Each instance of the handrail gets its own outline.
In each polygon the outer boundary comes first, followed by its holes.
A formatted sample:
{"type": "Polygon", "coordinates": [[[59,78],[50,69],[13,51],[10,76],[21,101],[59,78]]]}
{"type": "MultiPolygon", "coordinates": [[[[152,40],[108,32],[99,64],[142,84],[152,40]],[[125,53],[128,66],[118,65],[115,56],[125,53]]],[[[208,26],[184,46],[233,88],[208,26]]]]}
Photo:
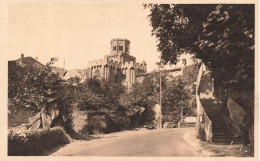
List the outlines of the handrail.
{"type": "MultiPolygon", "coordinates": [[[[200,115],[204,116],[205,120],[204,119],[205,126],[206,140],[208,141],[212,141],[212,122],[209,118],[202,105],[200,101],[199,88],[201,79],[203,72],[204,71],[206,70],[205,65],[202,63],[199,70],[197,78],[196,87],[196,97],[197,109],[197,113],[200,115]]],[[[199,121],[198,124],[200,124],[199,121]]]]}

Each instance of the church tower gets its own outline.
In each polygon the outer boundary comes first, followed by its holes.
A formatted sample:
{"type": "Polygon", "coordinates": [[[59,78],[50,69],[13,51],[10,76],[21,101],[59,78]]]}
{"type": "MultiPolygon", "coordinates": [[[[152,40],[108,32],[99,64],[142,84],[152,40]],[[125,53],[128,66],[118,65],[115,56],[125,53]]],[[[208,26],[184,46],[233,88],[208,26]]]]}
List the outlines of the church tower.
{"type": "Polygon", "coordinates": [[[110,77],[114,77],[117,72],[121,72],[125,75],[125,79],[124,84],[128,87],[130,87],[135,83],[137,74],[141,74],[146,72],[146,64],[145,62],[139,63],[136,62],[136,58],[135,57],[130,55],[130,41],[126,39],[122,38],[114,38],[116,39],[112,39],[110,43],[111,47],[111,52],[109,55],[105,55],[103,59],[91,61],[88,62],[89,76],[89,78],[97,77],[101,77],[102,78],[107,79],[110,77]]]}
{"type": "Polygon", "coordinates": [[[117,39],[112,39],[110,45],[111,43],[111,55],[127,54],[129,55],[130,51],[130,41],[126,39],[120,38],[115,38],[117,39]]]}

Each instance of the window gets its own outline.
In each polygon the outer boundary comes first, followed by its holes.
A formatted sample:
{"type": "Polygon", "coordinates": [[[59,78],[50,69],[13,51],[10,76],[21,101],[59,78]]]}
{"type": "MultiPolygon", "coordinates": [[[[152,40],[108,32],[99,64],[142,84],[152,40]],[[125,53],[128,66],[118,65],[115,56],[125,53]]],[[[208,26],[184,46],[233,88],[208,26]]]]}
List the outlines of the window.
{"type": "Polygon", "coordinates": [[[116,50],[116,46],[113,46],[113,51],[115,51],[116,50]]]}
{"type": "Polygon", "coordinates": [[[128,51],[128,47],[126,45],[125,49],[127,53],[128,51]]]}
{"type": "Polygon", "coordinates": [[[123,46],[119,46],[119,50],[123,51],[121,50],[123,50],[123,46]]]}

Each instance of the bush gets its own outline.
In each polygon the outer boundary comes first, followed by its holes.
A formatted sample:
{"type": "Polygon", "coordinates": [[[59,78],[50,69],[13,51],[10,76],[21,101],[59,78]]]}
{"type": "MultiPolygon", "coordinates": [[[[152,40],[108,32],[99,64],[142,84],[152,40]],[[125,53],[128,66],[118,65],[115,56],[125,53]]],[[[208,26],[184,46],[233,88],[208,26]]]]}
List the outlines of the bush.
{"type": "Polygon", "coordinates": [[[129,128],[129,123],[130,121],[128,117],[124,116],[117,115],[113,117],[112,117],[107,120],[107,126],[104,130],[104,133],[108,133],[120,131],[125,130],[129,128]]]}
{"type": "Polygon", "coordinates": [[[73,110],[72,117],[72,127],[75,131],[76,132],[84,135],[88,135],[90,133],[86,130],[85,129],[86,125],[87,127],[87,111],[83,111],[75,110],[74,112],[73,110]]]}
{"type": "Polygon", "coordinates": [[[69,135],[72,139],[79,140],[88,140],[89,138],[87,136],[77,132],[73,129],[72,123],[71,119],[69,119],[65,122],[65,126],[64,128],[67,134],[69,134],[69,135]]]}
{"type": "Polygon", "coordinates": [[[8,155],[11,156],[24,156],[43,155],[48,150],[53,148],[61,144],[66,144],[71,142],[71,139],[61,127],[55,127],[50,129],[46,130],[41,129],[36,131],[24,131],[17,133],[12,132],[14,131],[10,131],[8,135],[8,155]]]}

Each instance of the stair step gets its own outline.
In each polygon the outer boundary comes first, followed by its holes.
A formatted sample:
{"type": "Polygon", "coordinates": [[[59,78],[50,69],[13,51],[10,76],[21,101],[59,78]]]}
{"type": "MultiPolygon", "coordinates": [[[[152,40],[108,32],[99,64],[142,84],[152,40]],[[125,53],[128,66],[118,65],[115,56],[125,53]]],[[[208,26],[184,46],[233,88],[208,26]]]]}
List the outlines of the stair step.
{"type": "Polygon", "coordinates": [[[212,142],[218,142],[230,144],[232,140],[233,139],[212,139],[212,142]]]}
{"type": "Polygon", "coordinates": [[[226,123],[221,120],[217,121],[213,121],[211,120],[213,125],[221,125],[226,126],[226,123]]]}
{"type": "Polygon", "coordinates": [[[213,124],[214,125],[225,124],[226,126],[226,123],[221,120],[216,120],[210,119],[213,124]]]}
{"type": "MultiPolygon", "coordinates": [[[[213,143],[222,144],[230,144],[234,137],[234,134],[227,125],[227,124],[223,116],[223,115],[218,107],[218,106],[217,102],[213,99],[200,99],[202,107],[203,107],[206,114],[208,116],[212,123],[212,141],[213,143]]],[[[206,85],[205,86],[206,88],[206,85]]]]}
{"type": "Polygon", "coordinates": [[[217,104],[212,103],[208,103],[202,102],[201,104],[206,106],[207,107],[212,106],[213,107],[217,107],[217,104]]]}
{"type": "Polygon", "coordinates": [[[212,124],[219,124],[223,123],[226,124],[226,122],[224,120],[220,119],[212,119],[210,120],[214,123],[212,124]]]}
{"type": "Polygon", "coordinates": [[[228,141],[226,140],[231,141],[234,139],[232,138],[212,138],[212,140],[217,141],[228,141]]]}
{"type": "Polygon", "coordinates": [[[205,112],[212,113],[216,113],[221,114],[221,113],[219,110],[215,109],[207,109],[206,107],[205,112]]]}
{"type": "Polygon", "coordinates": [[[218,133],[229,132],[233,133],[229,130],[231,129],[223,128],[212,128],[212,131],[218,133]]]}
{"type": "Polygon", "coordinates": [[[205,112],[208,113],[213,114],[217,114],[222,115],[220,111],[216,110],[211,110],[205,109],[205,112]]]}
{"type": "Polygon", "coordinates": [[[212,134],[214,135],[212,136],[224,136],[222,135],[229,136],[234,136],[233,133],[229,132],[216,132],[212,134]]]}
{"type": "Polygon", "coordinates": [[[229,135],[225,134],[227,135],[213,135],[214,140],[216,138],[226,138],[231,139],[229,138],[233,139],[234,137],[234,136],[230,134],[229,135]]]}
{"type": "Polygon", "coordinates": [[[219,118],[215,117],[210,116],[212,117],[209,116],[210,120],[213,122],[217,122],[224,121],[224,119],[222,118],[217,117],[219,118]]]}
{"type": "Polygon", "coordinates": [[[225,124],[217,124],[219,125],[213,124],[212,127],[216,128],[229,129],[225,124]]]}
{"type": "Polygon", "coordinates": [[[223,118],[216,115],[211,115],[207,114],[209,117],[215,120],[219,120],[222,119],[223,121],[223,118]]]}
{"type": "Polygon", "coordinates": [[[217,109],[208,108],[204,108],[206,112],[216,112],[220,113],[221,112],[217,109]]]}
{"type": "Polygon", "coordinates": [[[232,141],[234,137],[230,136],[231,137],[219,136],[215,136],[211,139],[214,140],[227,140],[232,141]]]}
{"type": "Polygon", "coordinates": [[[228,135],[226,136],[232,135],[233,136],[234,135],[233,132],[227,131],[212,131],[214,136],[217,135],[228,135]]]}
{"type": "Polygon", "coordinates": [[[227,125],[225,124],[227,123],[222,120],[216,120],[218,121],[211,120],[212,124],[215,125],[227,125]]]}
{"type": "Polygon", "coordinates": [[[212,126],[213,129],[218,130],[228,130],[230,129],[224,126],[212,126]]]}
{"type": "Polygon", "coordinates": [[[212,126],[215,127],[227,127],[225,123],[220,123],[212,122],[212,126]]]}
{"type": "Polygon", "coordinates": [[[213,132],[218,132],[216,133],[220,132],[219,133],[223,132],[227,132],[230,131],[230,130],[226,128],[214,127],[212,129],[213,132]]]}

